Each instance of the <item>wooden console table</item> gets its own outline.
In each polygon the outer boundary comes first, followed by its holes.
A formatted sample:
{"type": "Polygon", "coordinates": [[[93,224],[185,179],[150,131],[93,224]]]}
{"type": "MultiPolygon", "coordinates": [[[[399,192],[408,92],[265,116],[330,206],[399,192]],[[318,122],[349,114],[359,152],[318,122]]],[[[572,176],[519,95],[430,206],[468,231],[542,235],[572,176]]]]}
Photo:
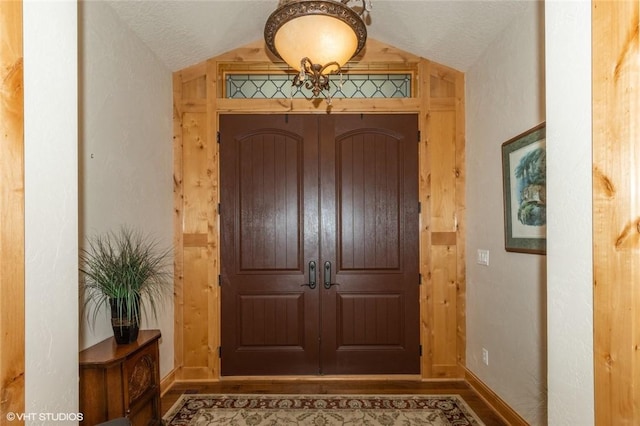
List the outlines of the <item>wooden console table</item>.
{"type": "Polygon", "coordinates": [[[154,424],[161,424],[159,365],[159,354],[158,341],[161,335],[160,330],[140,330],[137,341],[127,345],[117,345],[112,337],[82,351],[79,356],[80,374],[80,411],[84,416],[82,425],[94,425],[114,418],[127,417],[134,426],[154,424]]]}

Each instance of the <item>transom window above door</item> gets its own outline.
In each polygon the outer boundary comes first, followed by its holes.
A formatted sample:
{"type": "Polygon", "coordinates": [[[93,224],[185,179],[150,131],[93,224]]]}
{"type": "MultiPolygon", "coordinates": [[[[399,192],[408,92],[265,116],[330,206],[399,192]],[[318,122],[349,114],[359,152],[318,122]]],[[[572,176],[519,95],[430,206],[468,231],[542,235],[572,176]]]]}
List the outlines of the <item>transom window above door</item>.
{"type": "MultiPolygon", "coordinates": [[[[407,73],[398,74],[392,73],[381,74],[363,73],[344,74],[333,76],[330,82],[331,89],[329,94],[329,98],[410,98],[412,94],[412,75],[407,73]]],[[[292,87],[292,75],[284,73],[278,74],[262,73],[258,74],[240,73],[230,73],[225,75],[225,98],[234,99],[277,99],[300,98],[312,98],[312,91],[304,87],[292,87]]]]}

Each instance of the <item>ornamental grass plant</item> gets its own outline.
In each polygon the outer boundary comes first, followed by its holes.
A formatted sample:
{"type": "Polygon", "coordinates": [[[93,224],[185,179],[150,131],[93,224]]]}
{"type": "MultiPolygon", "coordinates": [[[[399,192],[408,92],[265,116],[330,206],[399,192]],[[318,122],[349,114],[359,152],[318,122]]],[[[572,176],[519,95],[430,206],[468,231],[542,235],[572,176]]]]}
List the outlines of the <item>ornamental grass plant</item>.
{"type": "Polygon", "coordinates": [[[121,227],[118,232],[113,231],[88,237],[86,248],[80,250],[80,261],[81,283],[85,294],[84,310],[93,325],[101,308],[111,306],[113,330],[117,324],[141,324],[141,309],[145,311],[145,315],[151,313],[157,320],[157,311],[170,289],[172,275],[170,267],[171,249],[162,248],[155,239],[126,227],[121,227]]]}

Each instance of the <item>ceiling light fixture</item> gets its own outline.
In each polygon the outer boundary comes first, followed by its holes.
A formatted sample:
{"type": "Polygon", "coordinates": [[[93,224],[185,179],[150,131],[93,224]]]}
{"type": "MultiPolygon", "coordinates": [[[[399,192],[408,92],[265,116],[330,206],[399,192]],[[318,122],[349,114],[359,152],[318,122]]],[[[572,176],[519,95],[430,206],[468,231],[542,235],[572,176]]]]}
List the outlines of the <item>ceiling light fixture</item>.
{"type": "Polygon", "coordinates": [[[268,18],[265,27],[264,34],[266,45],[272,53],[281,59],[298,72],[293,81],[294,86],[299,87],[304,84],[317,97],[323,89],[329,91],[329,75],[340,73],[343,65],[360,52],[366,43],[367,32],[363,16],[370,8],[370,0],[280,0],[277,8],[268,18]],[[350,7],[348,4],[354,1],[363,5],[359,7],[350,7]]]}

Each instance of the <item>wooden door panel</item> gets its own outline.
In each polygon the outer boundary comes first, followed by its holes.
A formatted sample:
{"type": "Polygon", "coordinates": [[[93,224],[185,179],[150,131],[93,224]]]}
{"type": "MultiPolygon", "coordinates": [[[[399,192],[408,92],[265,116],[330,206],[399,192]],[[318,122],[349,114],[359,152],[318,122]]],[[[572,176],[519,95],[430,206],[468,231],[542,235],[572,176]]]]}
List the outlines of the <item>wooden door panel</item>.
{"type": "Polygon", "coordinates": [[[239,272],[260,271],[297,271],[302,273],[302,252],[301,237],[303,221],[301,217],[300,203],[303,167],[302,162],[303,141],[302,136],[286,132],[276,132],[270,128],[245,135],[238,143],[237,193],[238,197],[237,210],[240,214],[237,224],[238,229],[237,254],[239,260],[239,272]]]}
{"type": "Polygon", "coordinates": [[[317,291],[301,285],[307,281],[306,266],[318,256],[317,239],[307,235],[318,231],[317,173],[317,122],[303,116],[224,116],[220,117],[221,143],[221,226],[222,272],[221,276],[222,312],[222,375],[317,374],[319,361],[318,336],[319,312],[317,291]]]}
{"type": "Polygon", "coordinates": [[[401,145],[396,135],[370,129],[364,132],[360,131],[351,132],[337,141],[337,186],[339,202],[338,239],[340,244],[339,257],[339,270],[398,270],[400,266],[399,223],[400,210],[402,204],[399,172],[403,170],[400,153],[401,145]]]}
{"type": "Polygon", "coordinates": [[[321,125],[321,232],[322,236],[321,255],[323,262],[330,261],[334,267],[331,288],[321,292],[321,329],[322,371],[327,374],[419,374],[418,203],[417,176],[417,116],[411,115],[344,116],[325,117],[329,123],[321,125]]]}
{"type": "Polygon", "coordinates": [[[402,297],[398,294],[337,294],[338,327],[338,334],[337,338],[338,350],[346,350],[350,347],[363,346],[379,346],[383,345],[399,347],[402,343],[402,323],[396,319],[401,318],[402,306],[402,297]]]}
{"type": "Polygon", "coordinates": [[[273,349],[285,347],[295,350],[303,350],[304,344],[304,302],[302,293],[294,293],[290,294],[247,294],[238,296],[239,308],[237,313],[240,333],[239,340],[239,350],[249,350],[253,347],[261,346],[273,349]]]}

